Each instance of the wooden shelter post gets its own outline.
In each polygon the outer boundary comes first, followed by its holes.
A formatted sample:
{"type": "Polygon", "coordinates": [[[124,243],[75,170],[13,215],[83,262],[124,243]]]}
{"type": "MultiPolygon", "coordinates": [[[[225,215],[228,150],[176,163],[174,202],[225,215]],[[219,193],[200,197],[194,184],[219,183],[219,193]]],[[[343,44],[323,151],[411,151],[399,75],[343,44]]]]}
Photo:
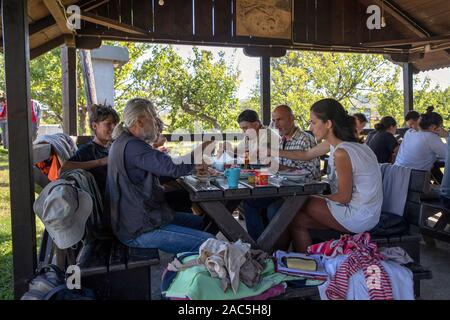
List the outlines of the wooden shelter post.
{"type": "Polygon", "coordinates": [[[410,111],[414,109],[413,88],[413,67],[412,63],[404,63],[403,66],[403,76],[404,98],[404,114],[406,117],[406,114],[410,111]]]}
{"type": "Polygon", "coordinates": [[[263,125],[269,125],[271,120],[271,104],[270,99],[271,95],[270,74],[270,56],[266,55],[260,57],[260,100],[261,114],[261,118],[263,125]]]}
{"type": "Polygon", "coordinates": [[[36,240],[35,217],[33,210],[34,194],[34,180],[32,166],[31,119],[30,104],[29,53],[29,39],[27,5],[27,0],[2,0],[3,34],[3,44],[5,64],[6,95],[8,107],[8,124],[10,141],[9,146],[9,165],[12,241],[14,280],[14,296],[18,300],[28,288],[27,280],[33,275],[36,267],[36,240]]]}
{"type": "Polygon", "coordinates": [[[77,92],[76,65],[77,61],[76,48],[67,46],[63,46],[61,49],[62,77],[62,96],[63,118],[63,129],[64,133],[74,136],[77,136],[77,92]]]}

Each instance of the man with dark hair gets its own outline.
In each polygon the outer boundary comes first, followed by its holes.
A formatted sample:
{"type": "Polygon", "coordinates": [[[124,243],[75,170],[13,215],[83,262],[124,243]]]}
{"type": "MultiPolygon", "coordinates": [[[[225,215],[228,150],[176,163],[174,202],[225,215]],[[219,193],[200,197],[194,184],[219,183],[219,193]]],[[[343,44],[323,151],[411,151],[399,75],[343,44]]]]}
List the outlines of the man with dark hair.
{"type": "Polygon", "coordinates": [[[356,113],[352,115],[355,118],[356,122],[356,127],[358,135],[359,136],[361,136],[364,128],[368,122],[368,120],[364,113],[356,113]]]}
{"type": "Polygon", "coordinates": [[[111,106],[99,105],[93,105],[90,120],[90,126],[94,136],[93,140],[81,146],[72,158],[71,158],[63,164],[61,171],[73,169],[83,169],[92,173],[97,183],[98,187],[103,199],[105,194],[107,171],[107,159],[110,145],[112,142],[112,132],[120,119],[117,113],[111,106]]]}
{"type": "Polygon", "coordinates": [[[416,131],[420,130],[419,129],[419,124],[420,114],[416,111],[412,110],[408,112],[405,117],[405,126],[416,131]]]}
{"type": "Polygon", "coordinates": [[[256,123],[258,122],[260,126],[261,124],[257,112],[253,110],[247,109],[240,113],[238,117],[237,122],[240,124],[244,122],[252,123],[256,123]]]}
{"type": "Polygon", "coordinates": [[[245,135],[245,137],[234,150],[227,141],[225,148],[219,147],[218,157],[222,156],[223,149],[229,152],[237,153],[240,158],[245,158],[244,154],[248,152],[250,157],[250,164],[261,164],[261,160],[265,160],[269,161],[269,159],[261,159],[262,154],[268,154],[267,152],[261,153],[259,148],[263,146],[269,150],[271,146],[271,142],[272,136],[278,139],[278,135],[272,130],[266,127],[262,124],[256,111],[247,109],[240,113],[237,119],[239,126],[245,135]],[[252,158],[256,155],[255,159],[252,158]]]}

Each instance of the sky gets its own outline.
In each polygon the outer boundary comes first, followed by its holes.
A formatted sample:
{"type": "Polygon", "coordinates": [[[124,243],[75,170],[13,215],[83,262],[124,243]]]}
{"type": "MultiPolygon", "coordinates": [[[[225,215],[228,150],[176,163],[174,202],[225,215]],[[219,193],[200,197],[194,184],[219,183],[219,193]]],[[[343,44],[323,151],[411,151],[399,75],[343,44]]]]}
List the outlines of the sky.
{"type": "MultiPolygon", "coordinates": [[[[241,84],[237,96],[240,99],[244,99],[248,97],[252,88],[253,88],[257,81],[257,73],[259,73],[260,62],[258,58],[245,56],[242,49],[210,47],[200,47],[204,50],[209,50],[215,53],[220,51],[224,51],[227,58],[232,56],[235,52],[235,64],[239,69],[241,73],[241,84]]],[[[440,84],[441,88],[446,88],[450,86],[450,68],[443,69],[425,72],[421,72],[418,76],[422,79],[428,76],[431,80],[432,86],[440,84]]],[[[184,45],[175,45],[174,47],[184,59],[190,56],[192,52],[192,47],[184,45]]],[[[400,77],[399,87],[403,86],[402,81],[402,77],[400,77]]]]}

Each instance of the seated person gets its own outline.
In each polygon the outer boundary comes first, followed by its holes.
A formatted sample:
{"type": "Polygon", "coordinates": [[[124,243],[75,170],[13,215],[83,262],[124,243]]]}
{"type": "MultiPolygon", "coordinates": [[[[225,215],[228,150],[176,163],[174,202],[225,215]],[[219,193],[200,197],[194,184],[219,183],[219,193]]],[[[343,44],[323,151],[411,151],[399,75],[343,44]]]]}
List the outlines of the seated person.
{"type": "Polygon", "coordinates": [[[355,118],[356,122],[356,130],[358,138],[362,139],[360,140],[364,142],[363,131],[365,127],[368,122],[367,117],[362,113],[356,113],[352,116],[355,118]]]}
{"type": "Polygon", "coordinates": [[[367,139],[366,143],[374,152],[377,157],[379,163],[393,163],[399,147],[399,144],[395,136],[397,129],[397,124],[394,118],[390,116],[384,116],[375,126],[375,130],[370,133],[367,139]]]}
{"type": "Polygon", "coordinates": [[[112,141],[112,132],[119,121],[119,117],[116,111],[111,106],[97,105],[92,105],[92,114],[90,120],[90,124],[91,130],[94,136],[93,140],[79,147],[76,153],[67,161],[62,165],[61,172],[72,169],[83,169],[89,171],[93,175],[95,179],[104,203],[105,205],[105,195],[107,172],[107,161],[110,145],[112,141]]]}
{"type": "Polygon", "coordinates": [[[313,104],[311,108],[311,128],[317,140],[325,140],[330,146],[330,168],[329,181],[331,186],[332,194],[324,197],[311,196],[298,213],[281,239],[280,245],[286,247],[292,238],[294,251],[299,252],[306,252],[307,247],[312,244],[308,229],[332,229],[346,233],[358,233],[370,230],[376,226],[380,217],[382,202],[382,176],[376,156],[368,146],[360,143],[355,135],[355,119],[348,114],[339,102],[333,99],[323,99],[313,104]]]}
{"type": "MultiPolygon", "coordinates": [[[[149,248],[157,248],[166,252],[175,253],[190,251],[197,251],[202,243],[213,235],[202,231],[204,224],[203,218],[186,212],[174,212],[168,205],[164,195],[164,191],[158,177],[163,176],[175,178],[190,174],[195,169],[203,168],[203,165],[184,164],[175,164],[168,155],[155,149],[149,144],[154,142],[158,134],[156,115],[153,105],[149,100],[137,98],[128,101],[124,110],[123,122],[116,127],[113,133],[114,142],[111,147],[108,160],[107,196],[110,202],[112,227],[114,233],[121,242],[130,247],[149,248]]],[[[202,144],[202,148],[206,147],[210,142],[202,144]]]]}
{"type": "Polygon", "coordinates": [[[445,168],[441,186],[441,197],[444,199],[450,209],[450,145],[448,142],[447,144],[447,152],[445,160],[445,168]]]}
{"type": "MultiPolygon", "coordinates": [[[[315,138],[300,129],[295,123],[295,118],[291,108],[285,105],[279,105],[273,110],[272,117],[273,126],[279,131],[280,139],[280,148],[283,150],[307,150],[313,148],[316,144],[315,138]]],[[[251,237],[256,240],[260,236],[264,229],[264,222],[259,210],[267,207],[267,219],[270,221],[281,206],[283,201],[279,198],[264,198],[255,200],[244,200],[243,205],[244,213],[246,222],[247,230],[251,237]]],[[[281,156],[273,161],[278,161],[279,165],[279,170],[294,169],[302,169],[306,171],[308,179],[316,180],[320,179],[320,162],[318,157],[307,161],[300,161],[290,159],[281,156]]]]}
{"type": "Polygon", "coordinates": [[[153,145],[154,148],[157,149],[162,152],[168,152],[168,149],[163,145],[168,141],[162,133],[164,128],[164,124],[162,120],[158,117],[157,118],[158,136],[153,145]]]}
{"type": "MultiPolygon", "coordinates": [[[[434,167],[435,163],[438,158],[445,158],[446,154],[446,143],[442,142],[442,138],[448,138],[448,133],[443,128],[443,120],[442,116],[435,112],[433,112],[433,107],[429,107],[426,113],[421,115],[419,122],[419,131],[409,131],[404,137],[399,149],[395,164],[413,169],[429,171],[434,167]]],[[[442,181],[442,173],[438,170],[434,170],[433,174],[438,182],[442,181]]]]}
{"type": "MultiPolygon", "coordinates": [[[[295,123],[295,118],[291,108],[285,105],[280,105],[275,108],[272,114],[272,122],[274,127],[278,130],[280,137],[280,150],[308,150],[316,146],[317,143],[313,136],[300,129],[295,123]]],[[[318,157],[307,161],[301,161],[289,159],[281,156],[278,160],[279,164],[279,170],[300,169],[307,171],[307,178],[315,180],[320,179],[320,162],[318,157]]]]}
{"type": "Polygon", "coordinates": [[[419,124],[420,114],[416,111],[412,110],[408,112],[405,117],[405,123],[406,127],[410,129],[410,130],[407,131],[413,130],[414,131],[419,131],[419,124]]]}
{"type": "MultiPolygon", "coordinates": [[[[279,139],[278,134],[262,124],[256,111],[252,110],[245,110],[238,116],[237,121],[239,126],[245,135],[244,139],[242,140],[234,150],[235,154],[242,159],[247,158],[250,165],[253,164],[269,164],[270,160],[268,156],[272,139],[279,139]],[[265,148],[265,150],[261,150],[260,147],[265,148]]],[[[230,144],[226,142],[225,150],[233,150],[230,144]]],[[[220,157],[222,151],[219,147],[219,152],[217,156],[220,157]]]]}

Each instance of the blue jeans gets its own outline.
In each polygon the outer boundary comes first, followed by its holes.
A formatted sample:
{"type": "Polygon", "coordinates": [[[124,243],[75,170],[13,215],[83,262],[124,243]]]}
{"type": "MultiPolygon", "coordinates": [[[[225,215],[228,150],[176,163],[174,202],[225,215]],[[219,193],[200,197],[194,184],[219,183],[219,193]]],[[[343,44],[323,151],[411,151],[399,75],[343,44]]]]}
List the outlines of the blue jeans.
{"type": "Polygon", "coordinates": [[[447,142],[447,152],[445,162],[444,176],[443,177],[441,187],[441,195],[446,198],[450,199],[450,135],[449,133],[449,138],[447,142]]]}
{"type": "Polygon", "coordinates": [[[192,213],[176,212],[174,215],[174,220],[169,224],[164,225],[157,229],[143,234],[132,240],[130,240],[125,243],[127,246],[141,248],[156,248],[169,253],[192,252],[197,251],[203,242],[210,238],[215,238],[212,234],[202,231],[204,223],[202,217],[193,215],[192,213]]]}
{"type": "Polygon", "coordinates": [[[243,201],[243,206],[246,225],[247,231],[252,238],[256,241],[265,229],[263,218],[261,214],[261,209],[267,208],[267,217],[268,221],[272,220],[283,203],[283,199],[277,198],[263,198],[261,199],[247,200],[243,201]]]}

